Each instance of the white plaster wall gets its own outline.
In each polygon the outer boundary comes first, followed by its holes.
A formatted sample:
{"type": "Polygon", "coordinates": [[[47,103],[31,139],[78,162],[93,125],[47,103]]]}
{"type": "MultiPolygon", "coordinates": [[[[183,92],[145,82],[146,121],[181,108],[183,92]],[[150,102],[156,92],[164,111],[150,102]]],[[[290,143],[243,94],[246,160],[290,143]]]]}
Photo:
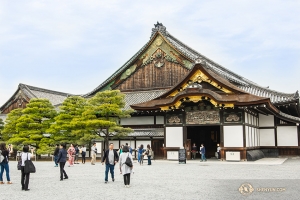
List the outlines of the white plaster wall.
{"type": "Polygon", "coordinates": [[[272,129],[260,129],[260,146],[275,146],[275,136],[274,131],[276,130],[272,129]]]}
{"type": "Polygon", "coordinates": [[[139,116],[139,117],[123,118],[121,118],[121,125],[145,125],[152,124],[153,126],[154,122],[154,116],[139,116]]]}
{"type": "Polygon", "coordinates": [[[248,123],[248,115],[249,114],[245,113],[245,123],[248,123]]]}
{"type": "Polygon", "coordinates": [[[298,139],[297,126],[278,126],[277,129],[277,146],[298,146],[298,139]]]}
{"type": "Polygon", "coordinates": [[[95,142],[96,144],[97,149],[97,153],[101,153],[102,151],[102,143],[100,142],[95,142]]]}
{"type": "Polygon", "coordinates": [[[225,126],[223,127],[224,139],[224,147],[243,147],[243,126],[225,126]]]}
{"type": "Polygon", "coordinates": [[[262,127],[269,127],[274,126],[274,116],[272,115],[267,115],[269,116],[265,115],[259,114],[259,126],[262,127]]]}
{"type": "Polygon", "coordinates": [[[250,147],[249,134],[249,127],[247,126],[245,126],[245,130],[246,142],[246,147],[250,147]]]}
{"type": "Polygon", "coordinates": [[[252,130],[250,126],[249,129],[249,146],[252,147],[253,145],[252,134],[252,130]]]}
{"type": "Polygon", "coordinates": [[[139,147],[142,143],[144,147],[144,149],[146,149],[148,144],[152,145],[151,144],[151,140],[137,140],[136,142],[136,146],[139,147]]]}
{"type": "Polygon", "coordinates": [[[255,146],[255,134],[254,129],[255,128],[251,127],[252,135],[252,146],[255,146]]]}
{"type": "Polygon", "coordinates": [[[166,147],[183,147],[183,128],[181,127],[166,127],[166,147]]]}
{"type": "Polygon", "coordinates": [[[260,146],[260,129],[257,128],[256,130],[257,134],[257,146],[260,146]]]}
{"type": "MultiPolygon", "coordinates": [[[[124,146],[127,142],[128,144],[131,148],[135,149],[135,145],[134,140],[129,141],[131,140],[120,140],[121,146],[123,144],[124,146]]],[[[151,146],[151,143],[150,144],[151,146]]]]}
{"type": "Polygon", "coordinates": [[[164,124],[164,116],[156,116],[156,124],[164,124]]]}

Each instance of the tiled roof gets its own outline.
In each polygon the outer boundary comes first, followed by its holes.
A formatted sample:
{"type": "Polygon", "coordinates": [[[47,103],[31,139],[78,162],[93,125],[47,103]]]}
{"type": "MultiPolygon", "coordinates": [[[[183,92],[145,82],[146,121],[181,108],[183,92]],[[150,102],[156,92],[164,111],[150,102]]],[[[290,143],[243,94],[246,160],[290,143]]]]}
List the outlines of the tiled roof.
{"type": "Polygon", "coordinates": [[[149,91],[129,92],[123,92],[125,95],[125,109],[131,109],[130,105],[137,104],[149,101],[158,97],[167,91],[168,90],[151,90],[153,91],[149,91]]]}
{"type": "Polygon", "coordinates": [[[153,37],[155,36],[157,32],[161,33],[167,41],[171,43],[177,50],[195,62],[200,59],[206,62],[208,68],[226,79],[234,84],[241,89],[251,94],[259,96],[264,97],[270,98],[272,102],[281,102],[299,99],[299,96],[297,92],[293,93],[285,93],[272,90],[267,87],[263,87],[231,71],[210,59],[201,54],[188,46],[176,38],[167,31],[165,26],[158,22],[152,30],[152,34],[150,40],[131,58],[120,68],[111,76],[91,92],[84,96],[89,96],[103,88],[117,76],[131,65],[133,61],[135,61],[140,55],[148,46],[152,41],[153,37]]]}

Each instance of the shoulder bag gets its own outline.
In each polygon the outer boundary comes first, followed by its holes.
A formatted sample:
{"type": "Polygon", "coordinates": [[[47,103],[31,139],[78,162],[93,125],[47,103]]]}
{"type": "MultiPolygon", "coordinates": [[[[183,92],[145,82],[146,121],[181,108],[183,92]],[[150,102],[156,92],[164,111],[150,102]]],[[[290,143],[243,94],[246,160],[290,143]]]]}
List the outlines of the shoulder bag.
{"type": "Polygon", "coordinates": [[[27,155],[27,160],[25,162],[24,173],[35,173],[36,171],[35,167],[32,161],[30,160],[28,160],[28,152],[27,155]]]}

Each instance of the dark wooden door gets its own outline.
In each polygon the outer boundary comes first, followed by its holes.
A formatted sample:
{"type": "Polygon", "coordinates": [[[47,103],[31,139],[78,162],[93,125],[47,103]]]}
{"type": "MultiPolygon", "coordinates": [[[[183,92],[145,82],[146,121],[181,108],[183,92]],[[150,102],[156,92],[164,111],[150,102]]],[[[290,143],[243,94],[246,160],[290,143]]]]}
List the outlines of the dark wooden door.
{"type": "Polygon", "coordinates": [[[157,158],[163,158],[164,154],[163,149],[163,145],[164,141],[162,138],[161,140],[157,139],[158,140],[152,140],[152,149],[154,152],[154,156],[155,160],[157,158]]]}

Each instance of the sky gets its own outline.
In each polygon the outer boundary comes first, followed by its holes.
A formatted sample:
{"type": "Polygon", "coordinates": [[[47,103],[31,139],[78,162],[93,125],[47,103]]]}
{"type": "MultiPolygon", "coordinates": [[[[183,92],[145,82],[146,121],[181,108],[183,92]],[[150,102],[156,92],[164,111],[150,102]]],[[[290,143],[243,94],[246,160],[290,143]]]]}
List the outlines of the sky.
{"type": "Polygon", "coordinates": [[[135,1],[131,0],[109,1],[91,0],[79,1],[73,0],[67,1],[53,0],[49,1],[39,0],[14,1],[4,0],[0,2],[0,106],[4,104],[13,94],[17,89],[19,83],[74,94],[85,94],[91,91],[111,75],[136,53],[150,38],[152,29],[157,21],[163,23],[169,33],[197,51],[232,71],[264,87],[287,93],[293,93],[300,88],[300,1],[282,0],[263,1],[259,0],[244,1],[238,0],[218,0],[203,1],[199,0],[171,1],[135,1]]]}

